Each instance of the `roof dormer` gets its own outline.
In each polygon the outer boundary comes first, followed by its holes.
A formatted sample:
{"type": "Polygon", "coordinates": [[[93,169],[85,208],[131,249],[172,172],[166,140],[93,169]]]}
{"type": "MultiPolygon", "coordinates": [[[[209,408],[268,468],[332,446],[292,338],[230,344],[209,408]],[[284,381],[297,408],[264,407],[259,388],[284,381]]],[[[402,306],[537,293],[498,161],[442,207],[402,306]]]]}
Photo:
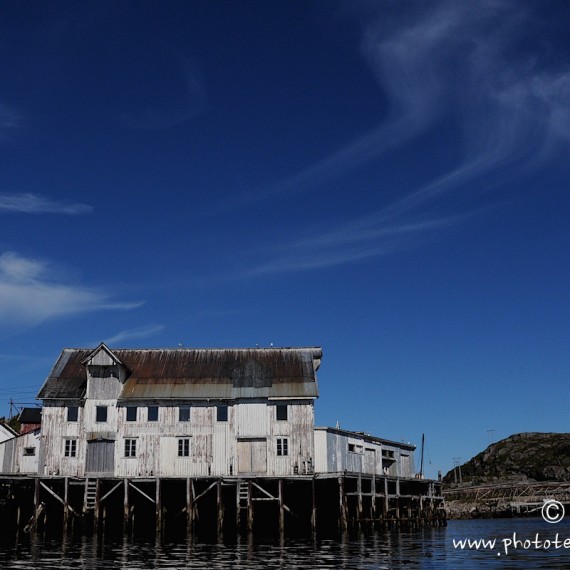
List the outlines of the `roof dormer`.
{"type": "Polygon", "coordinates": [[[117,356],[102,342],[98,347],[85,358],[81,363],[85,366],[87,374],[87,398],[102,399],[114,399],[118,397],[122,386],[127,377],[127,369],[117,356]]]}

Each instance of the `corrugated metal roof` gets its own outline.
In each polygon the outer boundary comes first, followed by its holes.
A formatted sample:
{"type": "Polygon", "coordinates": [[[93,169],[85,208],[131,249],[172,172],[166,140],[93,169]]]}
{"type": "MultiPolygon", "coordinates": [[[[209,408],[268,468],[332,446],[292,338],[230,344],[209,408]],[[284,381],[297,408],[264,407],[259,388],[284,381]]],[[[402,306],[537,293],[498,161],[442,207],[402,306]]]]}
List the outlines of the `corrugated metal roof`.
{"type": "MultiPolygon", "coordinates": [[[[318,396],[318,391],[315,372],[322,356],[322,349],[315,348],[212,349],[117,349],[111,351],[123,364],[129,372],[119,400],[278,398],[314,398],[318,396]]],[[[92,349],[64,349],[37,397],[41,399],[76,399],[84,396],[86,385],[86,371],[83,363],[93,353],[92,349]]]]}

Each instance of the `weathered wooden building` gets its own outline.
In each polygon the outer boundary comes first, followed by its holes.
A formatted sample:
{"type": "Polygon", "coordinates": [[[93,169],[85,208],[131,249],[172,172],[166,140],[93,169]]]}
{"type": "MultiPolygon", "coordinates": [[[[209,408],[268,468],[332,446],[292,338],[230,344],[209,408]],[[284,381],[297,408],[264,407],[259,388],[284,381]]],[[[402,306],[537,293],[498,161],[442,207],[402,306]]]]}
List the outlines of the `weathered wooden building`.
{"type": "Polygon", "coordinates": [[[189,532],[199,523],[207,528],[209,520],[220,533],[233,519],[235,528],[254,528],[253,520],[277,521],[280,531],[286,527],[286,517],[316,529],[319,511],[321,524],[338,522],[339,528],[346,528],[349,521],[440,523],[444,514],[439,482],[419,480],[414,474],[414,445],[385,440],[365,433],[314,426],[314,404],[319,392],[316,373],[322,360],[321,348],[191,349],[111,349],[102,344],[95,349],[64,349],[37,395],[42,402],[41,427],[0,443],[0,486],[13,500],[17,522],[31,512],[29,527],[59,509],[65,525],[71,512],[76,517],[91,515],[96,529],[104,520],[124,520],[124,528],[131,526],[135,516],[155,517],[157,532],[183,515],[189,532]]]}
{"type": "Polygon", "coordinates": [[[317,348],[285,349],[233,349],[112,350],[101,344],[95,351],[64,349],[37,397],[43,401],[40,475],[80,476],[111,475],[121,477],[173,477],[257,475],[282,476],[313,472],[314,442],[314,400],[318,395],[316,373],[323,352],[317,348]]]}
{"type": "Polygon", "coordinates": [[[383,475],[404,478],[411,478],[415,476],[414,455],[415,446],[409,444],[396,442],[380,438],[361,432],[353,432],[337,428],[317,427],[314,434],[315,444],[315,472],[326,473],[344,472],[351,473],[373,475],[383,475]]]}

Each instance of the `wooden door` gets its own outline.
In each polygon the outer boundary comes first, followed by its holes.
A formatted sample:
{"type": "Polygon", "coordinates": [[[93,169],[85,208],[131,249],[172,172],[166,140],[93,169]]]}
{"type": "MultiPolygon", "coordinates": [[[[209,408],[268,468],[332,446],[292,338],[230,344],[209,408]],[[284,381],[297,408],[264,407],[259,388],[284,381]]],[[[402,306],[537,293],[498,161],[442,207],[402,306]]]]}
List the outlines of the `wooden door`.
{"type": "Polygon", "coordinates": [[[368,474],[374,474],[376,471],[376,456],[375,449],[371,448],[365,448],[364,464],[362,472],[368,474]]]}
{"type": "Polygon", "coordinates": [[[86,473],[105,473],[112,474],[114,471],[114,448],[115,442],[111,440],[94,440],[88,441],[86,457],[86,473]]]}
{"type": "Polygon", "coordinates": [[[237,444],[238,460],[238,473],[266,473],[267,469],[267,443],[265,439],[246,439],[238,440],[237,444]]]}

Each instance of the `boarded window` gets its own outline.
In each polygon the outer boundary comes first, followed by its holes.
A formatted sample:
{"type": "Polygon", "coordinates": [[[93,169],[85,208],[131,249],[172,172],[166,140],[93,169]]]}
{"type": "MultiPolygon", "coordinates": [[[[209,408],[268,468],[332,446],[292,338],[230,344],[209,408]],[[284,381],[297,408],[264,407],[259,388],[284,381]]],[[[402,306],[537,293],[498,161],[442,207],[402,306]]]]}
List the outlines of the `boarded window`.
{"type": "Polygon", "coordinates": [[[136,457],[136,448],[137,440],[134,438],[126,438],[124,441],[124,453],[125,457],[136,457]]]}
{"type": "Polygon", "coordinates": [[[158,406],[148,406],[147,409],[147,419],[149,422],[153,422],[158,421],[158,406]]]}
{"type": "Polygon", "coordinates": [[[181,438],[179,439],[178,440],[178,456],[181,457],[189,457],[190,453],[190,438],[181,438]]]}
{"type": "Polygon", "coordinates": [[[362,454],[364,450],[362,445],[360,445],[349,443],[348,446],[348,451],[350,452],[362,454]]]}
{"type": "Polygon", "coordinates": [[[277,438],[277,455],[280,456],[287,456],[288,454],[288,438],[277,438]]]}
{"type": "Polygon", "coordinates": [[[285,404],[280,404],[276,405],[276,419],[280,421],[283,421],[288,419],[288,406],[285,404]]]}
{"type": "Polygon", "coordinates": [[[190,408],[189,406],[179,407],[179,421],[190,421],[190,408]]]}
{"type": "Polygon", "coordinates": [[[131,422],[137,421],[137,409],[139,409],[135,406],[129,406],[127,407],[126,408],[126,421],[133,421],[131,422]]]}
{"type": "Polygon", "coordinates": [[[226,405],[221,405],[217,406],[217,421],[221,422],[225,422],[228,421],[228,406],[226,405]]]}
{"type": "Polygon", "coordinates": [[[67,409],[67,421],[70,422],[77,422],[78,420],[78,406],[68,406],[67,409]]]}
{"type": "Polygon", "coordinates": [[[75,439],[66,439],[65,441],[64,454],[67,457],[76,457],[77,453],[77,440],[75,439]]]}
{"type": "Polygon", "coordinates": [[[107,420],[107,406],[97,406],[96,409],[96,421],[99,422],[106,422],[107,420]]]}
{"type": "Polygon", "coordinates": [[[23,452],[24,456],[35,456],[35,447],[25,447],[23,452]]]}

